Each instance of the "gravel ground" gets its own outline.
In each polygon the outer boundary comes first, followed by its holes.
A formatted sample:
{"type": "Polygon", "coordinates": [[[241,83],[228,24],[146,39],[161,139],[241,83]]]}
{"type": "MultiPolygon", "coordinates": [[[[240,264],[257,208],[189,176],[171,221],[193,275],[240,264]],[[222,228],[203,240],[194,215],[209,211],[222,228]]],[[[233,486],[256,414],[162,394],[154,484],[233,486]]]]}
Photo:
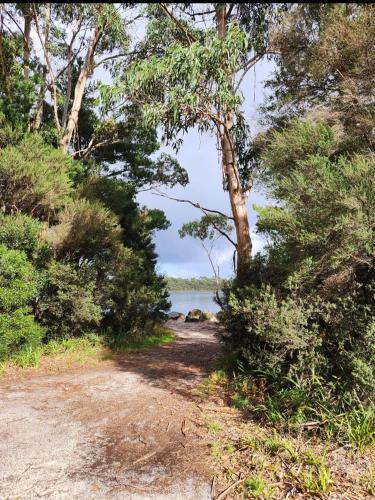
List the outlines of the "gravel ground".
{"type": "Polygon", "coordinates": [[[170,323],[178,332],[178,340],[172,344],[130,354],[95,367],[72,369],[57,375],[34,375],[17,381],[3,379],[0,384],[0,500],[17,498],[90,499],[116,498],[140,500],[145,499],[202,500],[211,499],[210,480],[207,458],[207,443],[204,429],[196,419],[193,389],[209,371],[211,363],[220,350],[215,334],[217,326],[210,324],[170,323]]]}

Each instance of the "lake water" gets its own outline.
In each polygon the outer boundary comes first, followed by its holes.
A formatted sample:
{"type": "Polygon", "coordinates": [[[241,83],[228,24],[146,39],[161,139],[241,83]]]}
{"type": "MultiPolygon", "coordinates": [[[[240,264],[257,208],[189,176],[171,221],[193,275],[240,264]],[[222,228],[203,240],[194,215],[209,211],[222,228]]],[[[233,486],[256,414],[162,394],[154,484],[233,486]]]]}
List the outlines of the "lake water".
{"type": "Polygon", "coordinates": [[[200,309],[204,311],[209,311],[215,313],[219,311],[220,307],[213,301],[214,292],[206,291],[170,291],[170,301],[172,302],[171,311],[181,312],[186,315],[190,310],[195,309],[200,309]]]}

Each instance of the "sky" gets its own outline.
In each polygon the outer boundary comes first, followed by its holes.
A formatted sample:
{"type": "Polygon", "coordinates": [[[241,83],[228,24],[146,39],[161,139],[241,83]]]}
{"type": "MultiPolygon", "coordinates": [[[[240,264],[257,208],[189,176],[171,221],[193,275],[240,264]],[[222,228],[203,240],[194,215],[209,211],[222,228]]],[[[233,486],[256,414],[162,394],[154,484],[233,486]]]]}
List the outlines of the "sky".
{"type": "MultiPolygon", "coordinates": [[[[165,275],[186,278],[204,276],[212,276],[213,272],[206,254],[199,241],[189,237],[180,240],[178,230],[184,223],[201,218],[202,214],[200,210],[185,203],[179,203],[156,195],[151,192],[138,193],[139,203],[148,207],[162,209],[171,223],[170,229],[157,232],[155,236],[156,250],[158,254],[158,270],[165,275]]],[[[218,210],[231,215],[228,193],[223,191],[221,181],[221,169],[216,146],[216,138],[206,133],[200,134],[194,129],[182,136],[184,140],[183,145],[176,156],[181,165],[188,171],[190,182],[186,187],[177,186],[171,189],[163,188],[164,192],[173,197],[188,199],[210,209],[218,210]]],[[[265,60],[257,63],[255,73],[252,69],[243,81],[241,87],[245,97],[244,109],[246,117],[249,121],[252,133],[256,133],[260,128],[258,124],[259,116],[258,106],[263,103],[266,93],[263,82],[269,77],[274,69],[273,63],[265,60]]],[[[219,268],[220,276],[224,278],[233,276],[233,246],[224,238],[220,238],[215,245],[213,255],[215,261],[219,268]]],[[[267,203],[265,195],[253,189],[248,200],[248,208],[253,246],[253,254],[261,250],[264,244],[261,238],[255,232],[256,215],[252,207],[253,204],[262,205],[267,203]]],[[[163,145],[160,152],[164,151],[172,154],[176,154],[169,148],[163,145]]]]}

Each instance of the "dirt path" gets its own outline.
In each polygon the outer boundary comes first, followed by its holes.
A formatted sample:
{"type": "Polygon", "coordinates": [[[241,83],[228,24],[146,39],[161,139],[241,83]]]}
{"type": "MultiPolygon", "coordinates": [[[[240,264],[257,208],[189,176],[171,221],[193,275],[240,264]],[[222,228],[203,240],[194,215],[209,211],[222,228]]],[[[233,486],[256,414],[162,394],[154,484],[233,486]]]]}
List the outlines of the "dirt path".
{"type": "Polygon", "coordinates": [[[0,496],[1,500],[19,498],[98,499],[102,498],[197,500],[211,499],[210,482],[206,461],[207,447],[206,436],[196,417],[193,389],[208,372],[212,361],[221,349],[215,337],[215,326],[210,324],[183,324],[178,325],[178,339],[175,343],[128,355],[119,360],[104,363],[98,367],[77,369],[57,375],[43,375],[17,381],[1,381],[0,386],[0,496]]]}

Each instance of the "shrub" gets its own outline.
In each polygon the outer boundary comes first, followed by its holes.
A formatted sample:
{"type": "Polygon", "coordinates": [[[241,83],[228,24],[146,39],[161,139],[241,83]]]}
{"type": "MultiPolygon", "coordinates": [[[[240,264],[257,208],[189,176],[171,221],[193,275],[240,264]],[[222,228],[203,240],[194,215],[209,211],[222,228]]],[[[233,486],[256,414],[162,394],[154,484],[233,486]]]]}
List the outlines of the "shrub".
{"type": "Polygon", "coordinates": [[[37,274],[31,263],[27,261],[25,253],[17,250],[7,249],[0,244],[0,360],[4,360],[8,357],[19,355],[20,353],[35,350],[40,343],[44,332],[43,328],[35,322],[30,305],[31,301],[36,298],[38,291],[38,279],[37,274]]]}
{"type": "Polygon", "coordinates": [[[44,220],[52,220],[57,212],[62,208],[69,198],[72,190],[70,175],[74,168],[74,163],[72,158],[57,149],[45,144],[42,138],[37,133],[23,138],[21,142],[15,146],[10,145],[0,150],[0,201],[6,213],[10,214],[20,211],[44,220]]]}
{"type": "Polygon", "coordinates": [[[96,287],[92,274],[92,270],[86,266],[79,267],[72,264],[66,264],[53,261],[47,270],[44,286],[41,292],[38,304],[37,316],[42,325],[46,326],[47,338],[67,338],[80,335],[86,331],[99,325],[101,318],[101,308],[95,295],[96,287]]]}
{"type": "Polygon", "coordinates": [[[47,257],[49,252],[47,244],[43,242],[40,238],[41,233],[44,227],[42,223],[31,217],[25,214],[19,213],[12,215],[5,215],[0,213],[0,243],[10,249],[15,249],[20,250],[26,253],[28,258],[33,261],[37,261],[47,257]]]}

